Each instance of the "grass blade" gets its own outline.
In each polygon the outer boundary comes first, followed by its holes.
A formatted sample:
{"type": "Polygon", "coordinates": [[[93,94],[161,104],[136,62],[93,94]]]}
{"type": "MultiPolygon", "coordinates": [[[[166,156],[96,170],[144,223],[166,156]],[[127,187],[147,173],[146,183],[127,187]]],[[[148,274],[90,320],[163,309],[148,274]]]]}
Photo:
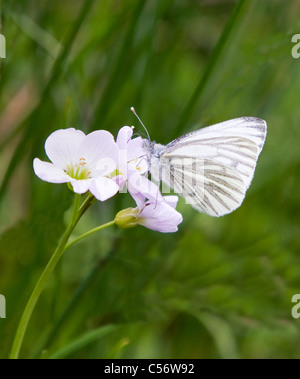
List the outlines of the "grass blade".
{"type": "MultiPolygon", "coordinates": [[[[65,47],[60,54],[57,60],[55,61],[50,78],[41,95],[39,104],[37,106],[24,122],[12,133],[14,137],[20,133],[24,129],[25,129],[23,137],[17,146],[7,169],[5,173],[3,181],[0,188],[0,202],[6,191],[10,181],[19,163],[26,153],[30,150],[30,146],[34,144],[35,138],[31,138],[33,134],[36,135],[44,126],[43,124],[34,122],[40,107],[48,97],[54,85],[60,77],[63,71],[63,67],[69,55],[74,42],[79,31],[82,25],[95,1],[96,0],[88,0],[84,1],[83,5],[79,12],[79,16],[75,22],[68,38],[64,46],[65,47]]],[[[8,137],[9,142],[12,137],[8,137]]]]}
{"type": "Polygon", "coordinates": [[[113,68],[110,75],[106,86],[104,92],[99,100],[97,109],[95,110],[94,119],[91,130],[93,130],[98,127],[99,123],[99,119],[103,123],[108,111],[110,102],[113,98],[115,93],[115,89],[117,84],[119,85],[120,73],[123,73],[128,65],[128,59],[132,60],[131,59],[130,49],[135,35],[135,31],[141,14],[147,1],[143,0],[139,0],[135,8],[132,16],[132,20],[130,24],[126,34],[122,45],[120,49],[119,55],[116,60],[116,63],[113,68]]]}
{"type": "Polygon", "coordinates": [[[201,78],[192,95],[186,105],[175,129],[174,134],[178,135],[184,128],[187,122],[191,116],[199,100],[203,94],[209,82],[213,75],[214,71],[217,66],[222,55],[233,32],[241,18],[244,13],[245,7],[249,2],[248,0],[239,0],[232,13],[222,33],[220,38],[211,55],[207,63],[206,68],[201,78]]]}
{"type": "MultiPolygon", "coordinates": [[[[88,332],[76,340],[72,342],[68,345],[64,347],[60,350],[54,353],[47,358],[52,360],[60,359],[64,359],[77,352],[81,349],[86,346],[115,331],[120,326],[114,325],[106,325],[108,326],[103,326],[98,329],[88,332]]],[[[42,358],[46,358],[45,356],[42,358]]]]}

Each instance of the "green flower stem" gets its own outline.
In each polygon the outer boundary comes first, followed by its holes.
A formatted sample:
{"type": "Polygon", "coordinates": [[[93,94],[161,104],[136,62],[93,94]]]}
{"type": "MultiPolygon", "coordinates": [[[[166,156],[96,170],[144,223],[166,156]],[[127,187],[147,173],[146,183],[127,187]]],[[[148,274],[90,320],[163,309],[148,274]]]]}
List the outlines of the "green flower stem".
{"type": "Polygon", "coordinates": [[[69,249],[72,246],[84,239],[102,230],[111,226],[115,225],[115,221],[112,221],[107,223],[93,229],[85,233],[72,241],[68,244],[66,245],[65,250],[65,251],[69,249]]]}
{"type": "Polygon", "coordinates": [[[43,290],[44,290],[45,286],[48,281],[61,258],[65,252],[67,250],[76,243],[97,232],[106,228],[114,225],[115,221],[110,222],[93,229],[90,231],[77,238],[68,244],[68,242],[76,226],[83,215],[95,200],[93,195],[89,194],[89,195],[80,207],[81,195],[76,195],[70,223],[53,255],[36,285],[24,311],[23,315],[19,324],[17,332],[14,341],[10,357],[10,359],[18,359],[27,328],[33,312],[43,290]]]}
{"type": "Polygon", "coordinates": [[[41,294],[46,284],[58,263],[62,256],[65,251],[65,248],[74,229],[82,216],[94,200],[94,197],[90,195],[88,197],[81,207],[80,206],[81,196],[76,194],[73,211],[70,223],[52,257],[35,287],[25,309],[18,328],[13,345],[10,357],[10,359],[18,359],[26,331],[33,312],[41,294]]]}
{"type": "Polygon", "coordinates": [[[95,197],[91,194],[89,194],[86,199],[82,205],[79,210],[78,217],[78,219],[77,224],[78,222],[90,206],[96,201],[95,197]]]}

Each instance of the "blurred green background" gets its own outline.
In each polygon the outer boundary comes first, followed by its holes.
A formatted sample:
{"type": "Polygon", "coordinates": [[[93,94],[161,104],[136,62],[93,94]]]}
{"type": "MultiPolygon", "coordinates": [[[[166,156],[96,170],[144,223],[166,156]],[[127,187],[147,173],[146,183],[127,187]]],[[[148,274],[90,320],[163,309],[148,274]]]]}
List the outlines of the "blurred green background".
{"type": "MultiPolygon", "coordinates": [[[[97,234],[74,247],[67,253],[38,303],[25,338],[21,357],[94,358],[300,358],[300,321],[291,318],[292,296],[300,292],[300,166],[299,129],[300,61],[292,57],[292,36],[300,31],[300,2],[296,0],[261,1],[257,0],[110,0],[60,1],[32,0],[24,1],[4,0],[1,12],[2,32],[7,41],[7,58],[1,60],[0,107],[0,291],[7,299],[7,319],[0,319],[0,359],[8,356],[19,319],[30,294],[64,230],[73,196],[66,186],[45,183],[33,176],[32,161],[35,156],[45,160],[44,141],[53,130],[74,127],[88,132],[101,128],[109,130],[115,135],[123,125],[134,125],[143,132],[129,109],[133,104],[149,129],[151,138],[161,143],[167,143],[182,134],[200,127],[240,116],[256,116],[268,121],[267,142],[259,160],[255,176],[242,207],[232,214],[218,219],[198,213],[182,201],[178,207],[184,218],[179,233],[165,236],[140,227],[125,231],[112,228],[97,234]]],[[[94,205],[76,229],[76,235],[112,219],[117,211],[135,204],[128,195],[121,195],[105,203],[94,205]]]]}

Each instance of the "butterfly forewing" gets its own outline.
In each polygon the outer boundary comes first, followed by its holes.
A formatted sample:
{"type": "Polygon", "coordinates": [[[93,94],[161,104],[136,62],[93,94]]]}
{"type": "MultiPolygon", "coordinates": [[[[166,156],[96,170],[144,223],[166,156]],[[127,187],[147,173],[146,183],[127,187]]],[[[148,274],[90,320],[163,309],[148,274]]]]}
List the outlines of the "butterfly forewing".
{"type": "Polygon", "coordinates": [[[204,128],[181,137],[165,146],[157,145],[157,149],[151,155],[151,173],[184,197],[186,201],[198,210],[213,216],[221,216],[231,212],[240,206],[253,177],[258,157],[264,144],[267,126],[266,122],[260,119],[248,117],[244,117],[228,121],[204,128]]]}
{"type": "Polygon", "coordinates": [[[258,147],[259,153],[260,153],[263,147],[266,135],[267,125],[265,121],[261,119],[253,117],[241,117],[206,127],[182,136],[168,144],[167,147],[171,147],[175,145],[179,142],[188,142],[195,139],[196,136],[202,139],[217,137],[217,138],[222,137],[229,136],[236,137],[240,137],[252,140],[258,147]]]}
{"type": "Polygon", "coordinates": [[[166,146],[162,158],[177,156],[210,159],[221,165],[230,167],[237,171],[244,181],[246,187],[248,188],[252,180],[257,160],[263,146],[266,135],[266,125],[265,121],[255,118],[240,118],[228,121],[198,130],[198,131],[188,134],[172,142],[166,146]]]}

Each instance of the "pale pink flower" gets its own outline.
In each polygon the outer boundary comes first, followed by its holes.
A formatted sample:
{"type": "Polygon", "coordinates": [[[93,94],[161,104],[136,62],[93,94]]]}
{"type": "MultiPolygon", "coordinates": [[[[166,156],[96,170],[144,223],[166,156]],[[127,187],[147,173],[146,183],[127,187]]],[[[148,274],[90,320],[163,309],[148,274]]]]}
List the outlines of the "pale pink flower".
{"type": "Polygon", "coordinates": [[[34,171],[39,178],[50,183],[70,183],[75,193],[83,194],[89,191],[99,200],[103,201],[113,196],[119,191],[119,187],[111,177],[117,168],[118,154],[118,147],[113,136],[107,131],[101,130],[86,135],[81,131],[73,129],[59,130],[50,135],[45,144],[46,154],[52,163],[44,162],[36,158],[34,161],[34,171]]]}
{"type": "Polygon", "coordinates": [[[176,212],[176,208],[178,201],[178,196],[168,196],[164,197],[164,201],[161,201],[157,203],[149,202],[149,201],[145,203],[139,214],[139,224],[149,229],[163,233],[173,233],[178,231],[178,225],[182,223],[183,219],[182,215],[177,211],[176,212]]]}
{"type": "Polygon", "coordinates": [[[162,198],[164,200],[157,203],[148,201],[143,204],[143,206],[136,208],[128,208],[118,213],[115,220],[117,225],[122,228],[130,228],[141,225],[149,229],[163,233],[173,233],[178,231],[178,225],[182,223],[183,219],[181,214],[176,209],[178,198],[177,196],[170,196],[162,198]]]}
{"type": "Polygon", "coordinates": [[[144,146],[145,142],[141,137],[133,138],[132,140],[133,132],[133,128],[126,126],[119,131],[117,139],[117,144],[119,148],[119,159],[118,172],[119,174],[116,180],[121,189],[125,186],[136,202],[138,206],[142,206],[145,202],[146,199],[154,202],[162,200],[162,196],[158,187],[145,176],[149,169],[149,164],[144,146]]]}

